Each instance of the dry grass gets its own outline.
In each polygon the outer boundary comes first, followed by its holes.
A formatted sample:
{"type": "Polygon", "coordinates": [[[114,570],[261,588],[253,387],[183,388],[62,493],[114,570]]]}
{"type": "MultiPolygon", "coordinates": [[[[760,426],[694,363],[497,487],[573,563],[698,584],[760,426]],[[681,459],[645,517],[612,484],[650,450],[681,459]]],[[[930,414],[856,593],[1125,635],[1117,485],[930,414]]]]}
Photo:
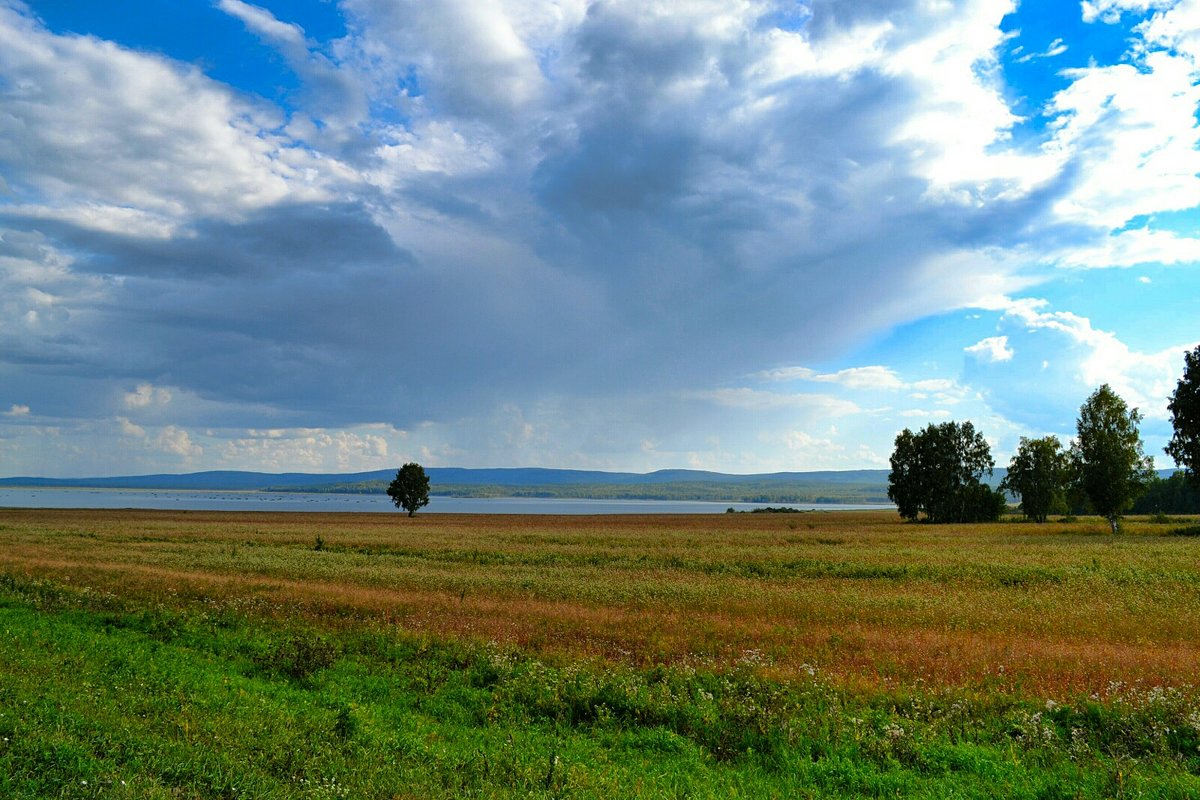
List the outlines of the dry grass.
{"type": "Polygon", "coordinates": [[[1114,681],[1180,685],[1191,682],[1200,659],[1200,538],[1165,535],[1173,526],[1134,521],[1120,537],[1109,536],[1104,522],[930,526],[904,524],[891,512],[689,516],[509,516],[252,513],[10,509],[0,511],[0,573],[47,578],[145,603],[188,604],[262,614],[307,616],[325,625],[387,626],[512,643],[540,652],[599,656],[641,664],[680,661],[728,663],[750,649],[758,652],[784,676],[812,664],[846,685],[1008,687],[1052,697],[1103,691],[1114,681]]]}

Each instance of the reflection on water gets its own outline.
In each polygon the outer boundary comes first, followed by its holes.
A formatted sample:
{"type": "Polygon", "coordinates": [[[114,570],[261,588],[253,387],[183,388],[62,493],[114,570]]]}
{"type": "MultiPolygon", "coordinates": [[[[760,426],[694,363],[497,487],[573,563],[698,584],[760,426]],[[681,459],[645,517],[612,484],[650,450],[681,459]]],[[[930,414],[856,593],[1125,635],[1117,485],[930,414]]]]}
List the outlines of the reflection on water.
{"type": "MultiPolygon", "coordinates": [[[[358,512],[383,512],[398,513],[386,495],[150,490],[130,490],[71,488],[0,488],[0,507],[47,508],[124,508],[178,510],[358,512]]],[[[690,514],[723,513],[729,506],[744,512],[767,504],[688,501],[551,499],[541,498],[465,498],[433,496],[421,513],[538,514],[690,514]]],[[[820,510],[853,510],[891,508],[883,505],[821,504],[791,504],[794,508],[820,510]]]]}

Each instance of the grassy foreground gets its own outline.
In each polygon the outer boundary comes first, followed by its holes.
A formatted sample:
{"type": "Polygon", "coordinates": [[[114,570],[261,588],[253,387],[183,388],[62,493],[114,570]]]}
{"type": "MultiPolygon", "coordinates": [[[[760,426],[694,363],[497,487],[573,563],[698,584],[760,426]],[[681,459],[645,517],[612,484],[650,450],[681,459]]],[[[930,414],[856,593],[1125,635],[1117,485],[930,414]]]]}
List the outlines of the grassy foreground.
{"type": "Polygon", "coordinates": [[[430,796],[711,797],[1200,797],[1200,691],[1193,684],[1200,651],[1200,537],[1176,535],[1193,521],[1135,522],[1114,539],[1101,521],[932,527],[900,524],[891,513],[663,517],[509,517],[2,510],[0,525],[0,797],[426,797],[430,796]]]}

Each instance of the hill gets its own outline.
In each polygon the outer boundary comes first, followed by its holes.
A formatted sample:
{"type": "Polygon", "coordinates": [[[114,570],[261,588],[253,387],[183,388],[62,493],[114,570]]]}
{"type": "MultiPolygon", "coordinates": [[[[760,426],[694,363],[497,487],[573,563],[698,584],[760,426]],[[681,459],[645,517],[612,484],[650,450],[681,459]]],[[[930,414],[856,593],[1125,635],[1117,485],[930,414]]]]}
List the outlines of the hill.
{"type": "MultiPolygon", "coordinates": [[[[825,471],[736,474],[680,469],[638,473],[540,468],[508,468],[474,469],[451,467],[427,467],[433,494],[466,497],[512,496],[611,499],[698,499],[728,502],[886,502],[886,470],[825,471]]],[[[0,486],[178,490],[367,493],[382,492],[395,474],[394,469],[354,473],[267,473],[236,471],[212,471],[184,474],[70,478],[13,477],[0,479],[0,486]]]]}

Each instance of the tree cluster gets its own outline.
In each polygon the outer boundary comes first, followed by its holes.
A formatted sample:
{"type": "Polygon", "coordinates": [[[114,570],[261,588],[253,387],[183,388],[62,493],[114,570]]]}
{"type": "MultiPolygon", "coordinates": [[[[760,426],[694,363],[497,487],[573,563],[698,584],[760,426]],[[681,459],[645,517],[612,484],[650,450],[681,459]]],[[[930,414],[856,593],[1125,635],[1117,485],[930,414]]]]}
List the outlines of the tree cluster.
{"type": "Polygon", "coordinates": [[[982,476],[991,474],[994,464],[988,443],[970,422],[948,422],[929,425],[918,433],[905,429],[896,437],[889,478],[888,497],[895,502],[902,517],[915,521],[923,514],[928,521],[938,523],[990,521],[998,519],[1005,507],[1004,495],[983,483],[982,476]]]}
{"type": "Polygon", "coordinates": [[[1045,522],[1049,514],[1064,511],[1067,504],[1067,493],[1072,474],[1072,463],[1069,453],[1065,452],[1059,439],[1053,435],[1034,439],[1021,438],[1018,449],[1011,461],[1006,476],[1000,485],[1001,489],[1021,498],[1021,505],[1023,513],[1037,522],[1045,522]]]}
{"type": "MultiPolygon", "coordinates": [[[[1106,383],[1094,392],[1081,407],[1074,440],[1067,451],[1054,435],[1035,439],[1022,438],[998,491],[982,483],[983,474],[991,474],[993,463],[987,442],[970,422],[933,424],[916,434],[905,428],[896,438],[889,479],[889,495],[904,518],[915,520],[923,516],[929,522],[972,522],[998,519],[1005,508],[1005,491],[1020,497],[1023,514],[1041,523],[1053,512],[1066,510],[1073,497],[1089,505],[1091,511],[1107,518],[1116,533],[1118,519],[1149,486],[1154,476],[1152,459],[1144,454],[1138,426],[1142,418],[1137,408],[1131,409],[1106,383]]],[[[1191,440],[1175,446],[1182,454],[1200,439],[1200,424],[1191,440]]],[[[1188,401],[1181,382],[1179,408],[1196,408],[1197,403],[1188,401]]],[[[1193,362],[1196,375],[1192,382],[1200,384],[1200,347],[1193,362]]]]}

